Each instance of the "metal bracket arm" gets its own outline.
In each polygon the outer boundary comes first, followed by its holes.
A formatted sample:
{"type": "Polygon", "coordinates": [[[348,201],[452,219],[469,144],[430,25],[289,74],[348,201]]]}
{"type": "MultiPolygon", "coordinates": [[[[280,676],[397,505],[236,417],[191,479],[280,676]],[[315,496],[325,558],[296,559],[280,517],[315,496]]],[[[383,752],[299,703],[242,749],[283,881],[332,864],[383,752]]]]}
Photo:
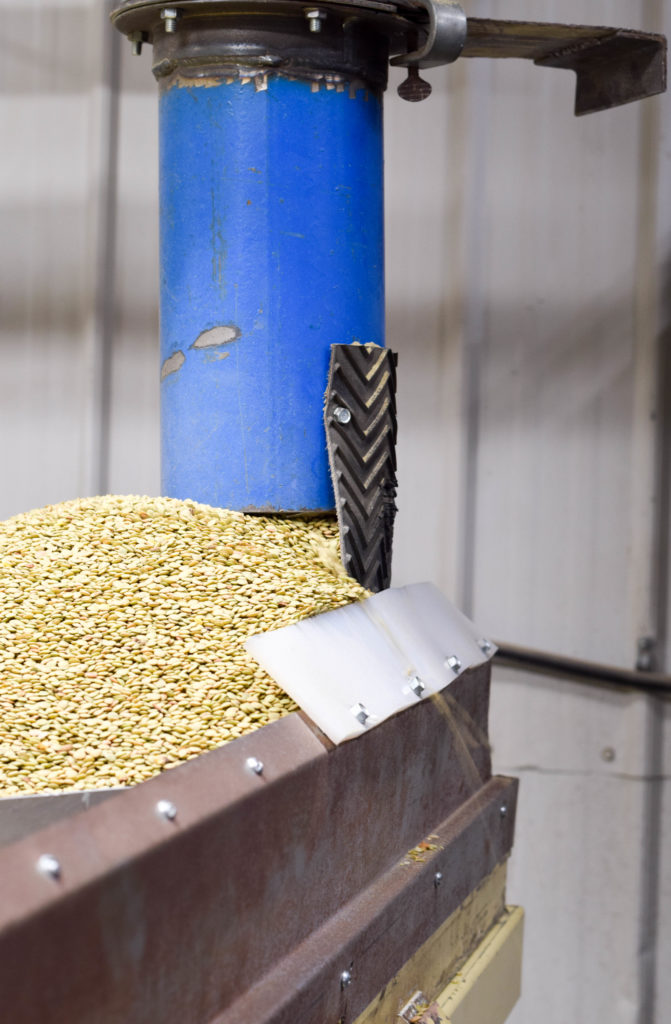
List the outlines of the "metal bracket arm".
{"type": "Polygon", "coordinates": [[[659,94],[667,89],[667,40],[661,35],[615,28],[469,18],[467,38],[462,53],[463,57],[517,58],[533,60],[539,66],[561,68],[575,71],[577,76],[575,114],[580,115],[600,111],[659,94]]]}
{"type": "Polygon", "coordinates": [[[419,5],[426,10],[429,20],[427,35],[423,46],[411,52],[390,59],[392,65],[405,67],[428,68],[444,65],[454,62],[461,54],[466,41],[468,20],[461,6],[452,0],[419,0],[419,5]]]}

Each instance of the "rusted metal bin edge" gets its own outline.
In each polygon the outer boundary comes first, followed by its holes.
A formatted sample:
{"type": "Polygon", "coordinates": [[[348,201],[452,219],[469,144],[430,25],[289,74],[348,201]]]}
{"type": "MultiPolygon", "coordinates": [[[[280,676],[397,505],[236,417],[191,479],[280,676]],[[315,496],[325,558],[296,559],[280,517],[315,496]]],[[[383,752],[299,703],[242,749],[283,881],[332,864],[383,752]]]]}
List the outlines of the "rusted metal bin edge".
{"type": "Polygon", "coordinates": [[[466,672],[443,691],[443,701],[422,701],[353,741],[328,751],[297,715],[288,718],[108,800],[105,804],[48,828],[0,851],[0,996],[14,1024],[30,1021],[156,1021],[211,1020],[395,863],[488,782],[491,770],[487,736],[489,665],[466,672]],[[45,852],[55,856],[62,872],[57,880],[39,874],[35,865],[45,852]],[[169,800],[178,812],[172,822],[156,813],[158,801],[169,800]],[[250,756],[264,761],[263,773],[258,776],[244,766],[250,756]]]}
{"type": "Polygon", "coordinates": [[[262,1024],[352,1024],[416,951],[439,929],[441,925],[510,853],[513,840],[518,780],[495,777],[433,832],[431,844],[438,848],[417,861],[404,858],[338,912],[210,1024],[238,1024],[243,1021],[262,1024]]]}

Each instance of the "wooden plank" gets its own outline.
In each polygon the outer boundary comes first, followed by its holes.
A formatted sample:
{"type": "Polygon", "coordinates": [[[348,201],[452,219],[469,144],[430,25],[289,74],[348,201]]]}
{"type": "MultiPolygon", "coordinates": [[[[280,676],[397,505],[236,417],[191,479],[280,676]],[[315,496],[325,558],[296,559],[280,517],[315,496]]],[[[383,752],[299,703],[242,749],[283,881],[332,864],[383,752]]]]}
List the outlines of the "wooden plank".
{"type": "Polygon", "coordinates": [[[386,1024],[396,1018],[413,993],[420,990],[430,998],[436,996],[448,983],[459,967],[504,912],[506,873],[506,864],[503,863],[475,890],[445,922],[441,928],[423,945],[388,984],[357,1020],[355,1024],[386,1024]]]}
{"type": "Polygon", "coordinates": [[[443,1015],[446,1024],[503,1024],[520,997],[524,913],[521,907],[508,908],[451,982],[436,1000],[439,1020],[443,1015]]]}

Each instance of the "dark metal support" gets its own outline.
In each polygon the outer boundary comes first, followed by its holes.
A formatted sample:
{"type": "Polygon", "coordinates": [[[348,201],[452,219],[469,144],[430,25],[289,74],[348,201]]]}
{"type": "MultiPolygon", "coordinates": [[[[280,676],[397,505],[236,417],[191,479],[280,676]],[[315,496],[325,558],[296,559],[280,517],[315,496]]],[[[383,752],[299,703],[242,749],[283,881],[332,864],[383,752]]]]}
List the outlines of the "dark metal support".
{"type": "Polygon", "coordinates": [[[186,1024],[312,1024],[354,1020],[402,965],[510,852],[513,839],[517,781],[492,778],[487,731],[489,664],[463,673],[438,695],[406,709],[360,737],[328,750],[298,714],[283,719],[0,850],[0,999],[3,1019],[14,1024],[186,1024]],[[407,853],[435,833],[425,857],[409,858],[407,853]]]}
{"type": "Polygon", "coordinates": [[[533,650],[508,644],[498,644],[498,650],[495,656],[495,664],[504,667],[526,672],[535,673],[596,685],[611,686],[642,690],[660,695],[671,694],[671,676],[666,674],[628,670],[613,666],[575,659],[548,652],[533,650]]]}

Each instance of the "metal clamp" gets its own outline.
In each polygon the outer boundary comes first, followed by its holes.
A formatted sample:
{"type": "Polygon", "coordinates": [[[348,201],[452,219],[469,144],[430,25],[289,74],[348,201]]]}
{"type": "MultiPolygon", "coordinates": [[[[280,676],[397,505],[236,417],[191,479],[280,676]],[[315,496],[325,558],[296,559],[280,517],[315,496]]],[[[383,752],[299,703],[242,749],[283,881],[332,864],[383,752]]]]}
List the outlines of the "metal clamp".
{"type": "Polygon", "coordinates": [[[453,0],[417,0],[426,10],[429,17],[428,33],[424,45],[420,48],[408,53],[392,58],[389,63],[396,66],[424,68],[430,68],[451,63],[457,60],[461,53],[467,37],[467,17],[461,6],[453,0]]]}

